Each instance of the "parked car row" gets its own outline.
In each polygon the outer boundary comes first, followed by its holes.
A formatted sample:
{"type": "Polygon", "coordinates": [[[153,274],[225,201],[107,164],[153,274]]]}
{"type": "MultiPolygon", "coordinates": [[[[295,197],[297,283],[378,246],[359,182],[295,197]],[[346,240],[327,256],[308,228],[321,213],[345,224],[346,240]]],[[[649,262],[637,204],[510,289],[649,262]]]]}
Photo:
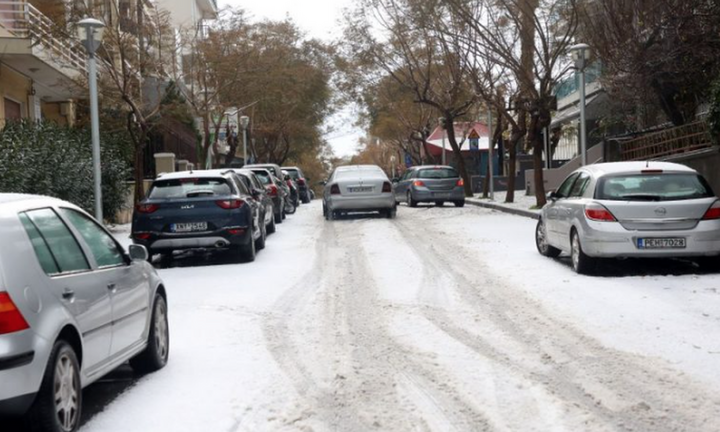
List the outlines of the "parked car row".
{"type": "Polygon", "coordinates": [[[292,214],[299,203],[299,193],[291,177],[275,164],[257,164],[241,168],[179,172],[157,176],[150,188],[146,198],[137,205],[133,215],[131,233],[134,243],[145,246],[151,256],[160,255],[161,260],[171,260],[175,252],[194,249],[215,250],[230,253],[237,261],[253,262],[258,251],[265,248],[267,236],[275,232],[278,224],[282,224],[288,214],[292,214]]]}

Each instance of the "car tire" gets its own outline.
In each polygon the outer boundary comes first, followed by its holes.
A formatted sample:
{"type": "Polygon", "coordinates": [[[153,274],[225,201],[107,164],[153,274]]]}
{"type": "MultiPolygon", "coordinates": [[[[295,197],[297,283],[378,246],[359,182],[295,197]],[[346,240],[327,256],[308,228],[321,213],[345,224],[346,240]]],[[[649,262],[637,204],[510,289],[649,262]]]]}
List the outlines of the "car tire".
{"type": "Polygon", "coordinates": [[[465,201],[464,200],[460,200],[458,201],[454,201],[455,208],[456,207],[460,208],[464,207],[465,203],[465,201]]]}
{"type": "Polygon", "coordinates": [[[571,233],[571,262],[576,273],[585,275],[589,275],[593,274],[597,267],[597,259],[588,256],[583,252],[581,243],[577,232],[574,228],[571,233]]]}
{"type": "Polygon", "coordinates": [[[302,199],[302,203],[305,204],[309,204],[311,201],[308,195],[307,195],[302,199]]]}
{"type": "Polygon", "coordinates": [[[274,214],[274,220],[276,224],[281,224],[283,221],[282,212],[280,212],[274,214]]]}
{"type": "Polygon", "coordinates": [[[552,258],[555,258],[559,256],[561,252],[561,250],[552,246],[547,243],[546,236],[546,232],[544,222],[542,219],[537,222],[535,235],[536,247],[539,253],[544,256],[552,258]]]}
{"type": "Polygon", "coordinates": [[[265,225],[262,225],[259,238],[255,241],[256,245],[255,243],[256,250],[261,250],[265,248],[266,242],[266,237],[267,235],[265,225]]]}
{"type": "Polygon", "coordinates": [[[154,372],[164,367],[167,363],[169,355],[169,342],[170,344],[167,307],[167,303],[164,297],[156,292],[153,304],[150,326],[147,343],[145,350],[130,360],[131,367],[137,372],[143,374],[154,372]]]}
{"type": "Polygon", "coordinates": [[[695,259],[695,261],[699,267],[701,271],[709,273],[714,273],[720,271],[720,256],[712,256],[708,257],[700,257],[695,259]]]}
{"type": "Polygon", "coordinates": [[[268,234],[272,234],[276,232],[276,224],[274,215],[273,215],[270,222],[266,227],[266,233],[268,234]]]}
{"type": "Polygon", "coordinates": [[[74,349],[67,341],[60,339],[53,346],[38,393],[30,409],[26,414],[25,419],[31,430],[47,432],[73,432],[78,430],[82,411],[82,391],[80,379],[80,368],[78,359],[74,349]],[[60,393],[59,402],[55,394],[60,393]],[[55,390],[59,385],[60,391],[55,390]]]}
{"type": "Polygon", "coordinates": [[[442,207],[444,205],[444,201],[437,201],[439,202],[435,202],[435,205],[439,207],[442,207]]]}
{"type": "Polygon", "coordinates": [[[396,217],[397,207],[393,207],[385,212],[388,219],[393,219],[396,217]]]}
{"type": "Polygon", "coordinates": [[[409,207],[413,207],[413,208],[417,207],[418,203],[418,202],[413,199],[412,194],[412,193],[408,191],[407,194],[407,202],[409,207]]]}

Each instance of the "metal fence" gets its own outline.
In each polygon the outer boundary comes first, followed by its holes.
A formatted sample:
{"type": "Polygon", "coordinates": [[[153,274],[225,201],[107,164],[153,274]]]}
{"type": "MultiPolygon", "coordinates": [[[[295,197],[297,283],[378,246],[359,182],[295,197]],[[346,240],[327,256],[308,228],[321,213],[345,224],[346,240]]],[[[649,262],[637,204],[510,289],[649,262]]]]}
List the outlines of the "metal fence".
{"type": "Polygon", "coordinates": [[[708,123],[704,120],[699,120],[688,124],[651,133],[635,138],[620,142],[620,158],[625,161],[659,159],[673,155],[695,151],[711,147],[712,143],[708,123]]]}

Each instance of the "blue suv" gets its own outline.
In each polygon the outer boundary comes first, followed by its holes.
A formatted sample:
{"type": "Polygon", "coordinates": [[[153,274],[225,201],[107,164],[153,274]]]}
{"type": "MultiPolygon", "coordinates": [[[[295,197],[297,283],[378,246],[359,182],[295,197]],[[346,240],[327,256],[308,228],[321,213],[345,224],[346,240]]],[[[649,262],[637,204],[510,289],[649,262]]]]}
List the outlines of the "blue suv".
{"type": "Polygon", "coordinates": [[[161,175],[153,183],[146,198],[136,205],[132,221],[132,238],[135,244],[143,245],[148,249],[150,257],[159,253],[170,259],[174,250],[199,249],[228,250],[241,260],[254,261],[257,250],[264,248],[266,236],[265,224],[261,221],[259,205],[252,194],[232,170],[223,172],[213,171],[189,171],[161,175]]]}

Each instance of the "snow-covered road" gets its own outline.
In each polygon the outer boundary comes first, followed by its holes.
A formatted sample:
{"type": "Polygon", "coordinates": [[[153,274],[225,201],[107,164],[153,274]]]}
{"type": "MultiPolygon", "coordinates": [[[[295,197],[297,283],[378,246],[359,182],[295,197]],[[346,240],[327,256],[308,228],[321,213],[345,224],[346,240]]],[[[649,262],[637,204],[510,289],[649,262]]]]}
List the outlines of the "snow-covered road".
{"type": "Polygon", "coordinates": [[[134,383],[83,426],[83,432],[369,431],[720,431],[720,275],[696,275],[689,264],[648,267],[632,263],[609,269],[613,277],[575,276],[566,261],[543,258],[533,248],[533,220],[472,208],[400,208],[396,220],[364,217],[325,222],[318,201],[302,207],[268,239],[268,246],[253,264],[225,264],[188,257],[173,268],[159,270],[168,289],[171,326],[171,358],[167,367],[134,383]]]}

